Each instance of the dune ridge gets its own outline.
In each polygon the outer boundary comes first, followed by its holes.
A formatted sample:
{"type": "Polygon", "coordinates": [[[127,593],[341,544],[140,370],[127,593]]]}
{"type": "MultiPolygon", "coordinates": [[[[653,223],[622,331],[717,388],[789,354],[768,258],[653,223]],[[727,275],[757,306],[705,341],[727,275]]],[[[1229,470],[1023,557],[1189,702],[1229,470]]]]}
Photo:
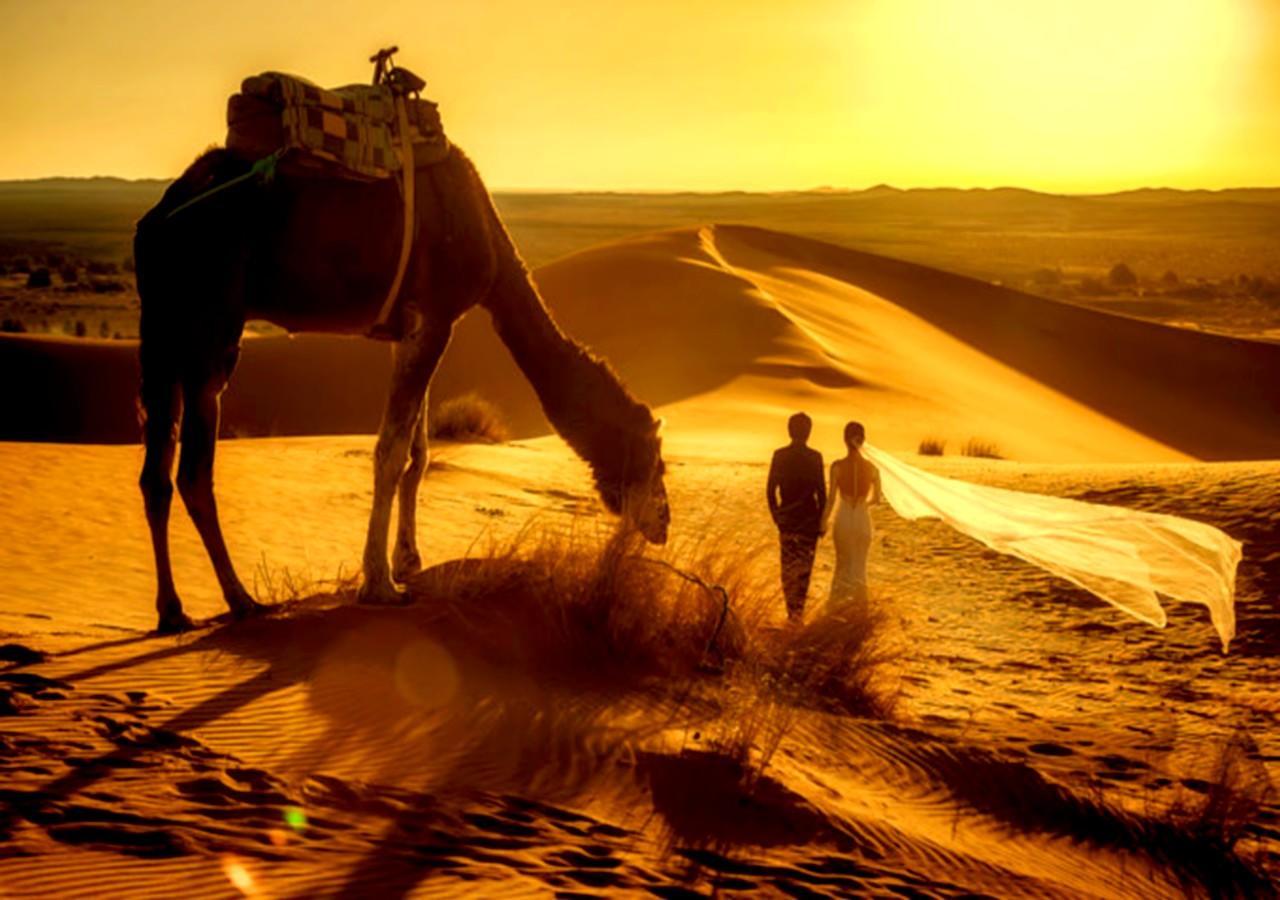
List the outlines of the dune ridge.
{"type": "MultiPolygon", "coordinates": [[[[1280,457],[1280,345],[1175,329],[1032,296],[937,270],[751,226],[717,225],[645,234],[573,254],[537,269],[535,278],[565,330],[607,357],[641,398],[669,410],[674,425],[711,415],[726,437],[757,445],[776,417],[804,404],[832,429],[852,416],[865,419],[882,445],[909,450],[926,435],[990,440],[1018,459],[1054,461],[1169,461],[1181,459],[1256,459],[1280,457]]],[[[387,348],[361,339],[307,335],[246,339],[239,370],[225,398],[223,431],[231,436],[369,433],[378,427],[388,369],[387,348]]],[[[138,439],[133,401],[136,347],[130,343],[0,335],[0,375],[8,385],[40,385],[40,391],[9,388],[0,430],[3,439],[128,443],[138,439]]],[[[482,310],[463,319],[435,382],[433,396],[444,399],[473,389],[499,406],[517,438],[545,433],[547,426],[534,396],[496,338],[482,310]]]]}

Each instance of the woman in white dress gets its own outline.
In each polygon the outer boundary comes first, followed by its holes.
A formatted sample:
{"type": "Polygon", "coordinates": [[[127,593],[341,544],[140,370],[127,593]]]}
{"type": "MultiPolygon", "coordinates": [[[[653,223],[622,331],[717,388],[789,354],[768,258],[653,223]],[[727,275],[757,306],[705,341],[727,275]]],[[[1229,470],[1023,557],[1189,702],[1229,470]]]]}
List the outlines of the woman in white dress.
{"type": "Polygon", "coordinates": [[[834,539],[836,561],[828,602],[828,612],[836,612],[851,605],[864,610],[868,601],[867,560],[873,531],[868,504],[880,502],[881,496],[879,470],[860,453],[866,436],[864,426],[858,422],[849,422],[843,433],[848,455],[831,463],[827,503],[821,521],[824,535],[835,508],[834,539]]]}

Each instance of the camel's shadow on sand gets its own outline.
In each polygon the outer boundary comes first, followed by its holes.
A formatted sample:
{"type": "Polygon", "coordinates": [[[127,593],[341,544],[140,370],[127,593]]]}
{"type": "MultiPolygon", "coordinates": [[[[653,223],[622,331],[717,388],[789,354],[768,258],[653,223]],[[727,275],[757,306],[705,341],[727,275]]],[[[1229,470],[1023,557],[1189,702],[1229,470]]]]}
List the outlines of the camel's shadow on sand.
{"type": "MultiPolygon", "coordinates": [[[[682,679],[647,667],[648,657],[618,660],[609,620],[599,608],[550,605],[536,584],[544,569],[511,557],[450,561],[410,579],[407,606],[359,606],[350,591],[318,593],[270,607],[259,616],[157,641],[158,647],[59,676],[74,688],[105,674],[200,655],[225,673],[224,686],[151,727],[154,734],[180,741],[236,718],[252,720],[253,728],[279,727],[281,738],[270,759],[254,761],[278,779],[298,778],[399,797],[396,804],[370,801],[373,820],[385,820],[345,882],[353,890],[372,882],[398,896],[433,875],[420,856],[405,850],[422,824],[453,808],[441,798],[460,797],[459,810],[475,802],[565,804],[555,815],[604,797],[615,810],[638,802],[649,811],[631,825],[647,832],[651,814],[668,849],[696,866],[727,871],[736,848],[794,847],[861,858],[869,839],[855,823],[815,804],[781,780],[725,757],[706,745],[676,749],[667,738],[699,729],[716,716],[717,677],[689,670],[682,679]]],[[[854,761],[872,733],[885,733],[921,764],[928,782],[1018,834],[1040,831],[1086,839],[1125,853],[1179,857],[1194,881],[1249,877],[1227,858],[1194,849],[1168,827],[1145,825],[1045,782],[1036,772],[941,738],[870,721],[838,724],[834,754],[854,761]]],[[[43,785],[18,815],[33,821],[155,747],[124,745],[43,785]]]]}

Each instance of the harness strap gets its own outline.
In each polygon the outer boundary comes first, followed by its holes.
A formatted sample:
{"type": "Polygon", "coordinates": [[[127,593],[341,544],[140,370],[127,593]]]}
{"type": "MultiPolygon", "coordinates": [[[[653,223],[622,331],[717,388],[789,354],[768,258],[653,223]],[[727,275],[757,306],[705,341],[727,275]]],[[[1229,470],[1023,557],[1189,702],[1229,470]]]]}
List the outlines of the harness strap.
{"type": "Polygon", "coordinates": [[[261,179],[262,183],[269,183],[274,178],[277,164],[286,151],[283,148],[255,162],[248,172],[213,187],[182,203],[167,214],[166,219],[171,218],[175,215],[219,193],[235,186],[253,179],[261,179]]]}
{"type": "Polygon", "coordinates": [[[414,236],[415,176],[415,160],[408,120],[406,99],[403,95],[397,94],[395,99],[400,135],[403,187],[404,225],[400,253],[394,277],[377,319],[370,330],[370,336],[380,337],[386,334],[389,320],[399,294],[407,267],[414,236]]]}

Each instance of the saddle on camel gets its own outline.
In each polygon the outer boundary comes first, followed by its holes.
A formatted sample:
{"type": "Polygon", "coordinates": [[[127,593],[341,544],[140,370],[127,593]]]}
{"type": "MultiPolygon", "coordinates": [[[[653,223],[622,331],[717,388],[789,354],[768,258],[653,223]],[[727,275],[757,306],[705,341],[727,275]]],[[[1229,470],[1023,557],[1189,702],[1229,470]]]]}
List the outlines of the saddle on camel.
{"type": "Polygon", "coordinates": [[[383,49],[370,58],[375,67],[371,84],[356,84],[325,90],[300,76],[271,71],[247,78],[228,102],[226,148],[230,153],[255,162],[250,171],[188,201],[169,213],[173,215],[219,191],[252,179],[271,180],[278,165],[293,174],[364,181],[394,178],[399,182],[404,224],[399,255],[391,286],[368,336],[387,340],[397,337],[389,324],[408,264],[414,233],[415,170],[443,161],[450,151],[436,103],[419,97],[427,82],[405,68],[391,65],[398,47],[383,49]]]}
{"type": "MultiPolygon", "coordinates": [[[[246,321],[263,320],[290,331],[373,337],[391,342],[390,387],[373,454],[373,499],[365,542],[361,602],[404,603],[406,581],[421,568],[416,525],[417,488],[428,467],[427,391],[459,318],[478,306],[488,311],[498,335],[533,388],[547,420],[591,469],[602,504],[651,542],[665,542],[670,519],[658,423],[647,406],[634,398],[609,365],[562,332],[547,308],[474,165],[444,134],[435,104],[421,98],[423,80],[391,63],[393,48],[375,54],[373,83],[328,90],[292,76],[272,72],[249,78],[230,102],[227,146],[209,149],[192,163],[137,225],[134,248],[140,303],[140,401],[146,450],[140,482],[156,562],[158,629],[169,633],[191,627],[174,584],[167,527],[175,484],[205,547],[229,608],[238,616],[258,607],[236,572],[220,526],[212,484],[222,394],[236,368],[246,321]],[[394,500],[400,509],[392,548],[387,547],[394,500]]],[[[375,370],[352,377],[384,377],[375,370]]]]}

